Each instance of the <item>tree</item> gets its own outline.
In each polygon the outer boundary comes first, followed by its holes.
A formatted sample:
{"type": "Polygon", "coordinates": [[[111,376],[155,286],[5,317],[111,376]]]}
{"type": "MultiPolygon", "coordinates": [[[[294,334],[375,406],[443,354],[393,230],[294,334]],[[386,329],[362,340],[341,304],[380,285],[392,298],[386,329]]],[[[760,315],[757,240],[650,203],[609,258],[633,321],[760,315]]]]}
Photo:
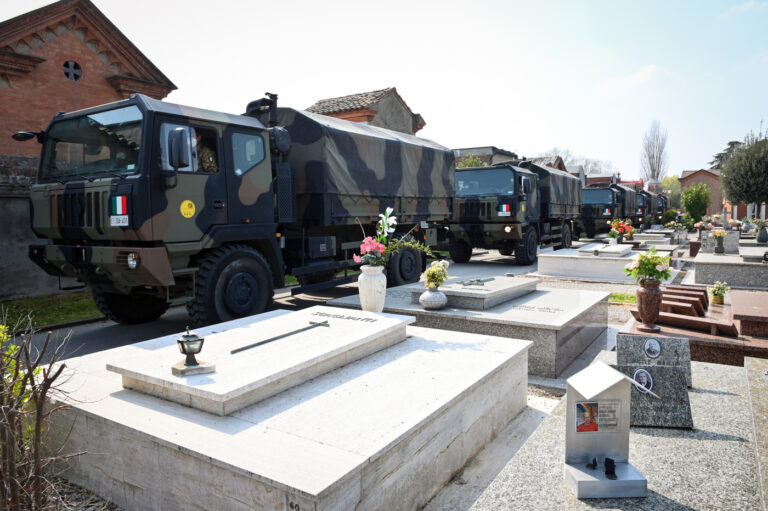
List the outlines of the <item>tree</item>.
{"type": "Polygon", "coordinates": [[[681,185],[678,176],[667,176],[662,179],[662,188],[663,192],[669,199],[671,208],[681,208],[681,185]]]}
{"type": "Polygon", "coordinates": [[[742,202],[746,204],[768,202],[768,140],[764,137],[752,143],[743,145],[736,149],[731,157],[727,159],[720,172],[720,176],[724,195],[731,203],[736,204],[742,202]]]}
{"type": "Polygon", "coordinates": [[[713,160],[709,162],[711,169],[722,169],[725,163],[743,143],[738,141],[729,141],[727,148],[723,151],[713,156],[713,160]]]}
{"type": "Polygon", "coordinates": [[[705,214],[710,202],[710,190],[704,183],[698,183],[682,190],[681,197],[681,203],[683,208],[689,216],[697,221],[702,218],[705,214]]]}
{"type": "Polygon", "coordinates": [[[643,141],[641,157],[641,164],[643,177],[646,181],[657,180],[661,180],[665,175],[668,164],[668,155],[666,147],[668,135],[667,131],[663,129],[658,121],[654,120],[646,132],[643,141]]]}
{"type": "Polygon", "coordinates": [[[611,161],[595,159],[576,155],[568,149],[554,147],[548,151],[539,154],[539,157],[549,157],[560,156],[563,160],[566,166],[582,165],[586,175],[607,174],[613,173],[616,170],[611,161]]]}
{"type": "Polygon", "coordinates": [[[458,159],[457,164],[457,168],[470,168],[486,166],[488,165],[479,157],[469,152],[468,154],[458,159]]]}

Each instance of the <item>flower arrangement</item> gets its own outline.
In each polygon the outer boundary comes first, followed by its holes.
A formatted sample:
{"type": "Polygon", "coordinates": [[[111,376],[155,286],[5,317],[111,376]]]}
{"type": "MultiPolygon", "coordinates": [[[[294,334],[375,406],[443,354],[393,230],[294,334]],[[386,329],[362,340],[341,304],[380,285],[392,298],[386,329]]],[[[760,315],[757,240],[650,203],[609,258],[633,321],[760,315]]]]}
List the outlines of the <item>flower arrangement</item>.
{"type": "Polygon", "coordinates": [[[716,281],[710,289],[712,296],[717,296],[721,297],[725,295],[730,289],[725,281],[716,281]]]}
{"type": "Polygon", "coordinates": [[[751,220],[751,222],[755,225],[756,229],[761,229],[767,227],[768,227],[768,220],[756,219],[751,220]]]}
{"type": "Polygon", "coordinates": [[[737,219],[729,219],[728,221],[728,225],[732,228],[737,228],[741,226],[741,221],[740,221],[737,219]]]}
{"type": "Polygon", "coordinates": [[[711,237],[718,238],[722,238],[726,236],[726,231],[722,229],[716,229],[711,233],[711,237]]]}
{"type": "Polygon", "coordinates": [[[723,224],[723,219],[722,215],[716,214],[712,216],[712,223],[717,226],[722,226],[723,224]]]}
{"type": "Polygon", "coordinates": [[[361,226],[364,238],[360,246],[360,254],[353,254],[354,263],[373,266],[384,266],[392,254],[399,252],[403,247],[410,247],[422,251],[428,255],[432,254],[430,248],[409,237],[415,226],[402,237],[394,238],[397,222],[396,217],[392,215],[394,209],[388,206],[384,213],[379,215],[380,219],[377,223],[376,237],[365,236],[365,229],[361,226]]]}
{"type": "Polygon", "coordinates": [[[445,282],[448,276],[447,273],[447,269],[449,265],[448,261],[444,260],[433,261],[430,267],[426,269],[424,275],[425,281],[424,283],[425,287],[432,289],[436,289],[445,282]]]}
{"type": "Polygon", "coordinates": [[[751,223],[751,219],[749,217],[745,217],[741,219],[742,224],[747,224],[751,223]]]}
{"type": "Polygon", "coordinates": [[[610,224],[611,225],[611,229],[607,236],[610,238],[617,238],[621,235],[626,237],[627,239],[631,239],[632,237],[633,228],[630,220],[626,220],[622,221],[618,219],[614,219],[610,224]]]}
{"type": "Polygon", "coordinates": [[[702,221],[700,221],[694,224],[694,228],[699,231],[701,231],[704,227],[704,222],[702,221]]]}
{"type": "Polygon", "coordinates": [[[671,257],[658,255],[654,246],[651,246],[650,250],[640,254],[638,258],[625,266],[623,271],[636,281],[640,282],[646,280],[666,280],[671,276],[671,272],[669,264],[671,257]]]}

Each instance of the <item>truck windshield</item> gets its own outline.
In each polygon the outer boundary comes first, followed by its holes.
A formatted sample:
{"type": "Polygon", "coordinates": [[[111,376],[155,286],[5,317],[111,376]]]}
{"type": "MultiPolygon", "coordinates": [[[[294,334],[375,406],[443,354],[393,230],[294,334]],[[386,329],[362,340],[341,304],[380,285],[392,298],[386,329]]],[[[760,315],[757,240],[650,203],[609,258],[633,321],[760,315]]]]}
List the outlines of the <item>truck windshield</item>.
{"type": "Polygon", "coordinates": [[[107,173],[131,174],[137,172],[139,159],[143,118],[141,111],[135,105],[122,108],[91,114],[55,122],[47,132],[43,148],[40,179],[68,179],[107,173]]]}
{"type": "Polygon", "coordinates": [[[641,207],[644,206],[645,195],[637,194],[636,199],[637,206],[641,207]]]}
{"type": "Polygon", "coordinates": [[[463,196],[494,195],[505,194],[514,194],[515,188],[515,174],[511,170],[503,168],[497,169],[467,170],[457,170],[456,175],[456,196],[463,196]]]}
{"type": "Polygon", "coordinates": [[[582,198],[582,204],[614,204],[614,198],[613,191],[606,189],[583,189],[582,198]]]}

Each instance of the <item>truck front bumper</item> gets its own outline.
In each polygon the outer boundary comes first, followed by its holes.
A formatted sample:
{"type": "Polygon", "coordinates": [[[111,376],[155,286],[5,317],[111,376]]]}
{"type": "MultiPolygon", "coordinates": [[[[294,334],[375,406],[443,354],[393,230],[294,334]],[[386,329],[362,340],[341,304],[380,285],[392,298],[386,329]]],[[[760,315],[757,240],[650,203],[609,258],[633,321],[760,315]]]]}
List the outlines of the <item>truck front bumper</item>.
{"type": "Polygon", "coordinates": [[[518,223],[479,223],[477,224],[466,224],[450,225],[450,231],[451,235],[454,239],[466,241],[475,247],[489,248],[493,248],[511,241],[518,241],[522,239],[522,226],[518,223]]]}
{"type": "Polygon", "coordinates": [[[169,286],[175,284],[167,252],[163,247],[140,248],[136,247],[103,247],[68,245],[32,245],[29,249],[29,258],[50,275],[75,277],[87,283],[102,283],[109,282],[119,287],[156,286],[169,286]],[[129,258],[135,262],[135,268],[129,267],[129,258]]]}

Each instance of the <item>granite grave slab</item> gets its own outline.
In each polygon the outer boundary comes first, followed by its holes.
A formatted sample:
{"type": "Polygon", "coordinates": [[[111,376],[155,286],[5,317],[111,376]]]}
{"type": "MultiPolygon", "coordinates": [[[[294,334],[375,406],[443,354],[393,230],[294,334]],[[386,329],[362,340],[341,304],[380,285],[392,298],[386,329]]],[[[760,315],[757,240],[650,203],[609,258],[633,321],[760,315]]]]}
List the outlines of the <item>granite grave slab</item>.
{"type": "Polygon", "coordinates": [[[765,254],[768,253],[768,247],[749,247],[739,246],[738,252],[744,262],[761,263],[764,261],[765,254]]]}
{"type": "MultiPolygon", "coordinates": [[[[599,244],[590,244],[578,250],[574,249],[564,249],[544,254],[539,254],[538,261],[537,275],[545,277],[552,277],[582,280],[632,283],[633,279],[625,274],[623,270],[626,265],[639,257],[643,251],[630,251],[622,255],[605,255],[595,256],[588,252],[597,249],[599,244]]],[[[680,271],[672,268],[670,278],[665,283],[671,283],[680,271]]],[[[659,255],[669,256],[672,252],[657,251],[659,255]]],[[[623,244],[618,247],[625,247],[623,244]]]]}
{"type": "MultiPolygon", "coordinates": [[[[723,245],[725,250],[725,254],[739,254],[739,232],[731,230],[726,232],[726,235],[723,240],[723,245]]],[[[714,249],[716,245],[716,239],[710,235],[712,231],[702,231],[700,252],[709,253],[714,253],[714,249]]]]}
{"type": "Polygon", "coordinates": [[[768,264],[744,261],[741,256],[734,254],[718,254],[699,252],[694,259],[695,271],[694,279],[696,284],[712,285],[716,281],[726,281],[730,287],[735,288],[768,290],[768,264]]]}
{"type": "Polygon", "coordinates": [[[692,387],[691,372],[691,360],[689,340],[687,338],[661,337],[650,335],[639,335],[629,334],[618,332],[617,337],[617,364],[624,365],[672,366],[682,368],[685,375],[686,387],[692,387]]]}
{"type": "MultiPolygon", "coordinates": [[[[450,278],[439,288],[447,297],[447,306],[457,308],[475,310],[484,310],[489,309],[497,305],[535,291],[540,279],[533,278],[518,278],[502,276],[472,279],[456,277],[450,278]]],[[[412,303],[418,304],[420,295],[425,291],[425,286],[421,283],[407,286],[411,293],[412,303]]]]}
{"type": "Polygon", "coordinates": [[[615,364],[615,368],[634,380],[638,384],[632,386],[632,393],[630,422],[632,426],[647,426],[673,428],[693,428],[693,422],[684,370],[680,367],[659,366],[631,364],[615,364]],[[648,391],[655,393],[658,397],[652,396],[648,391]]]}
{"type": "Polygon", "coordinates": [[[591,243],[578,249],[578,254],[581,256],[608,257],[620,257],[632,253],[632,245],[626,244],[609,244],[591,243]]]}

